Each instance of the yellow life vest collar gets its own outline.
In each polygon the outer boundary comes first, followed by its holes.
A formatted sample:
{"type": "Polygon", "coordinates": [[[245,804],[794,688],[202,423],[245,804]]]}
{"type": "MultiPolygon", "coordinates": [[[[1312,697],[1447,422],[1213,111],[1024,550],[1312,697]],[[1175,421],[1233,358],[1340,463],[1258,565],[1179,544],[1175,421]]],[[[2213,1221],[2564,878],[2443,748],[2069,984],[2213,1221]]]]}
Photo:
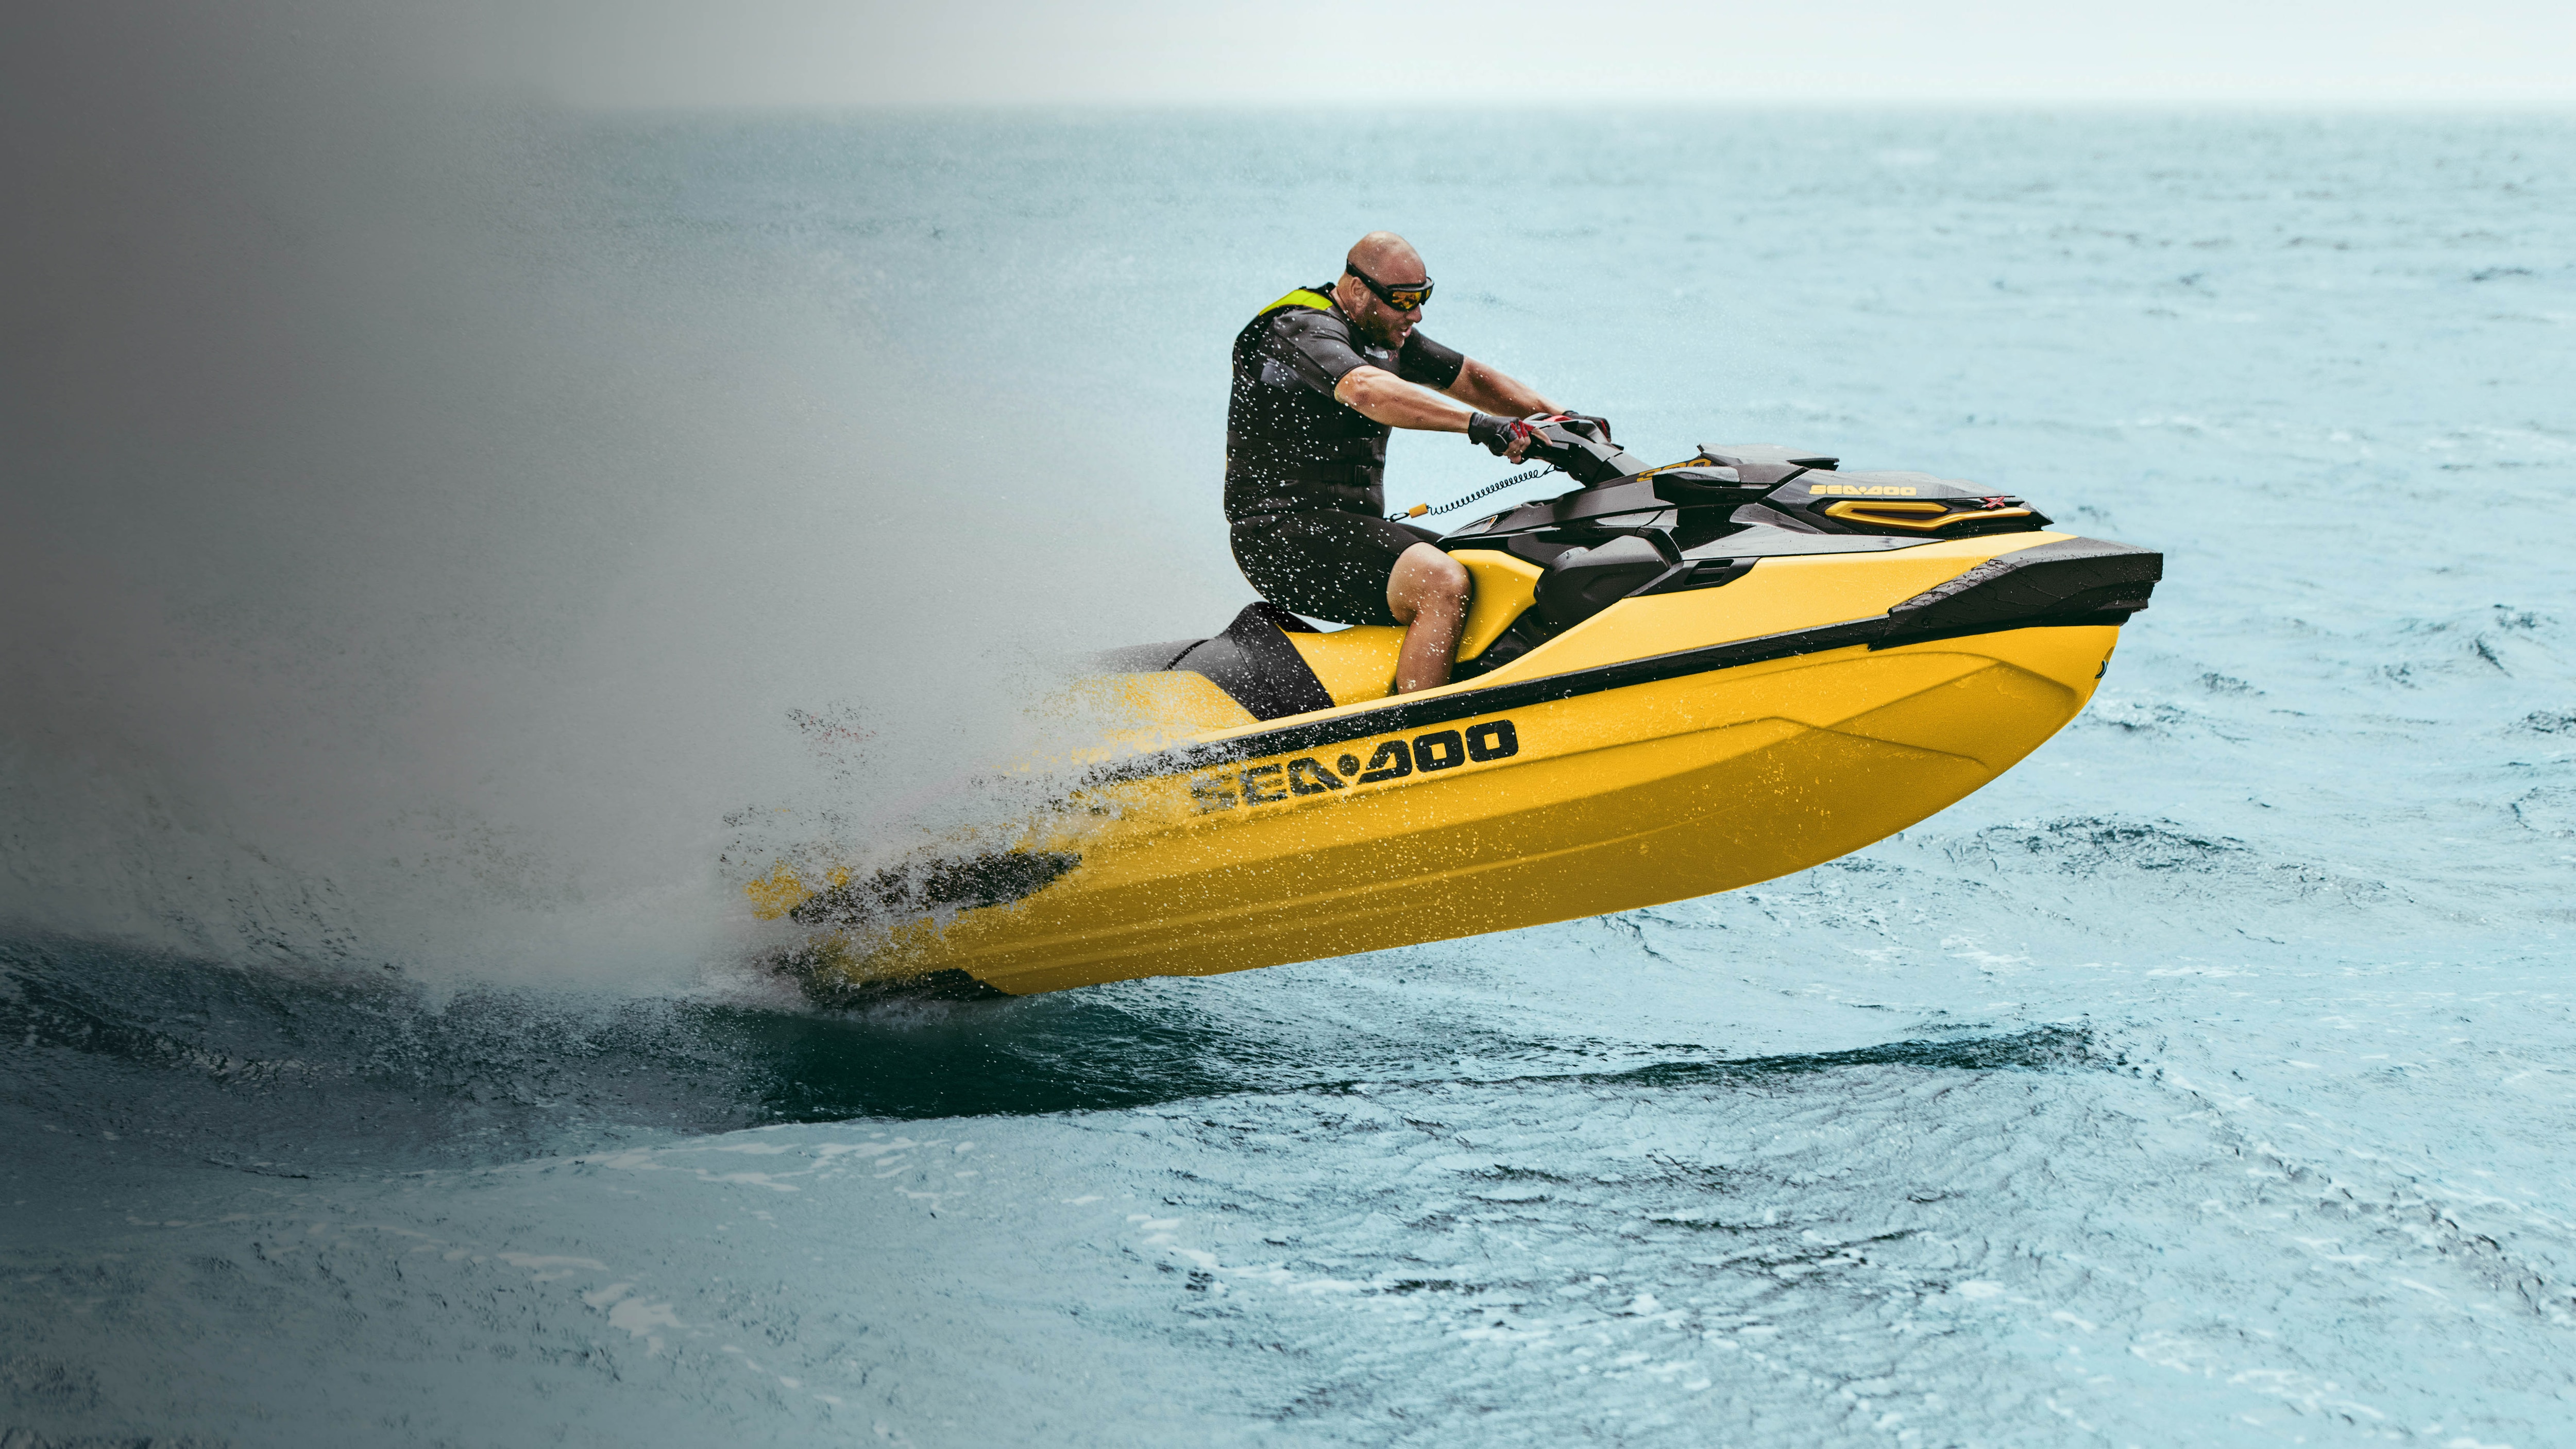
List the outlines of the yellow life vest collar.
{"type": "Polygon", "coordinates": [[[1334,311],[1337,306],[1328,294],[1311,288],[1298,288],[1260,310],[1255,320],[1292,307],[1313,310],[1334,311]]]}

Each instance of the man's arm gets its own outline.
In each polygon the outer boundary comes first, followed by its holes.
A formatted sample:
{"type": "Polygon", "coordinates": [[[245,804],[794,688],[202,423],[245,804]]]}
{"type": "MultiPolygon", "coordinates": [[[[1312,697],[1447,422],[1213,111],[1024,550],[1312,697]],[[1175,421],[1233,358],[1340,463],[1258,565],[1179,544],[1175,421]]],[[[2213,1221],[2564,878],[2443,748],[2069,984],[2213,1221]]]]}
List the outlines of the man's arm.
{"type": "Polygon", "coordinates": [[[1491,366],[1470,358],[1464,362],[1457,378],[1446,390],[1448,395],[1473,409],[1508,417],[1523,417],[1536,413],[1555,413],[1563,410],[1532,388],[1491,366]]]}
{"type": "Polygon", "coordinates": [[[1371,365],[1363,365],[1346,372],[1333,387],[1334,399],[1356,410],[1375,422],[1403,429],[1464,433],[1475,408],[1371,365]]]}
{"type": "Polygon", "coordinates": [[[1365,365],[1345,375],[1335,386],[1335,398],[1376,422],[1397,428],[1462,433],[1517,464],[1536,439],[1534,433],[1509,417],[1487,414],[1377,368],[1365,365]]]}

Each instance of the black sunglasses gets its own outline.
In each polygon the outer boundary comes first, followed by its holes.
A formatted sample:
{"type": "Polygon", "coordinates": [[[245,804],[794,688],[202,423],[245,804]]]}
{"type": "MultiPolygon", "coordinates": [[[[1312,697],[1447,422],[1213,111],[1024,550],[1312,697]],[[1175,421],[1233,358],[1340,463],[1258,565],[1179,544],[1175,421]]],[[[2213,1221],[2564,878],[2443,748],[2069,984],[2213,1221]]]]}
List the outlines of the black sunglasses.
{"type": "Polygon", "coordinates": [[[1388,287],[1355,268],[1346,265],[1346,274],[1360,280],[1370,293],[1398,312],[1410,312],[1425,305],[1432,293],[1433,283],[1427,278],[1417,286],[1388,287]]]}

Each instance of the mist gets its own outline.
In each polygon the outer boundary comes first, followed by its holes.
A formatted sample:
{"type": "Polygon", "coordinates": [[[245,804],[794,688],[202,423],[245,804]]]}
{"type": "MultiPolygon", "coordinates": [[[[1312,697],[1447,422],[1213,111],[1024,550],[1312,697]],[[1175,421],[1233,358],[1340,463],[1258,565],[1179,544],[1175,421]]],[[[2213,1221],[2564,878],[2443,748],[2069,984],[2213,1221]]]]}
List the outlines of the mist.
{"type": "MultiPolygon", "coordinates": [[[[1012,705],[1042,661],[1143,625],[1133,591],[1099,570],[1001,565],[976,535],[1004,491],[974,460],[1043,457],[1064,432],[1061,404],[1006,376],[968,390],[821,251],[709,237],[683,248],[626,222],[578,118],[497,97],[442,60],[472,49],[475,34],[423,35],[389,8],[120,6],[17,18],[6,56],[7,319],[0,665],[0,917],[25,929],[146,944],[224,959],[313,958],[421,969],[677,980],[743,928],[736,883],[750,856],[865,836],[872,810],[1030,743],[1012,705]]],[[[1077,547],[1087,526],[1069,501],[1030,488],[1013,506],[1024,524],[1077,547]]]]}

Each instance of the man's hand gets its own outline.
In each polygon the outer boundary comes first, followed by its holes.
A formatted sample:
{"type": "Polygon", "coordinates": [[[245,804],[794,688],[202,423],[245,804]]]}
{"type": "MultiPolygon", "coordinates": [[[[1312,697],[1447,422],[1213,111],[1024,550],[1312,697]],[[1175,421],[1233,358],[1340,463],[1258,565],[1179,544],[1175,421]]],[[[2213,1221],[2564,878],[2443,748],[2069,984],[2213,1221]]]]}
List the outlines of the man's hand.
{"type": "Polygon", "coordinates": [[[1598,440],[1604,443],[1611,443],[1615,441],[1612,435],[1611,425],[1607,419],[1598,415],[1567,414],[1573,420],[1594,424],[1598,430],[1598,440]]]}
{"type": "Polygon", "coordinates": [[[1469,419],[1467,432],[1471,441],[1481,444],[1494,454],[1515,463],[1522,461],[1523,454],[1536,438],[1531,427],[1525,420],[1500,418],[1483,412],[1473,412],[1469,419]]]}

